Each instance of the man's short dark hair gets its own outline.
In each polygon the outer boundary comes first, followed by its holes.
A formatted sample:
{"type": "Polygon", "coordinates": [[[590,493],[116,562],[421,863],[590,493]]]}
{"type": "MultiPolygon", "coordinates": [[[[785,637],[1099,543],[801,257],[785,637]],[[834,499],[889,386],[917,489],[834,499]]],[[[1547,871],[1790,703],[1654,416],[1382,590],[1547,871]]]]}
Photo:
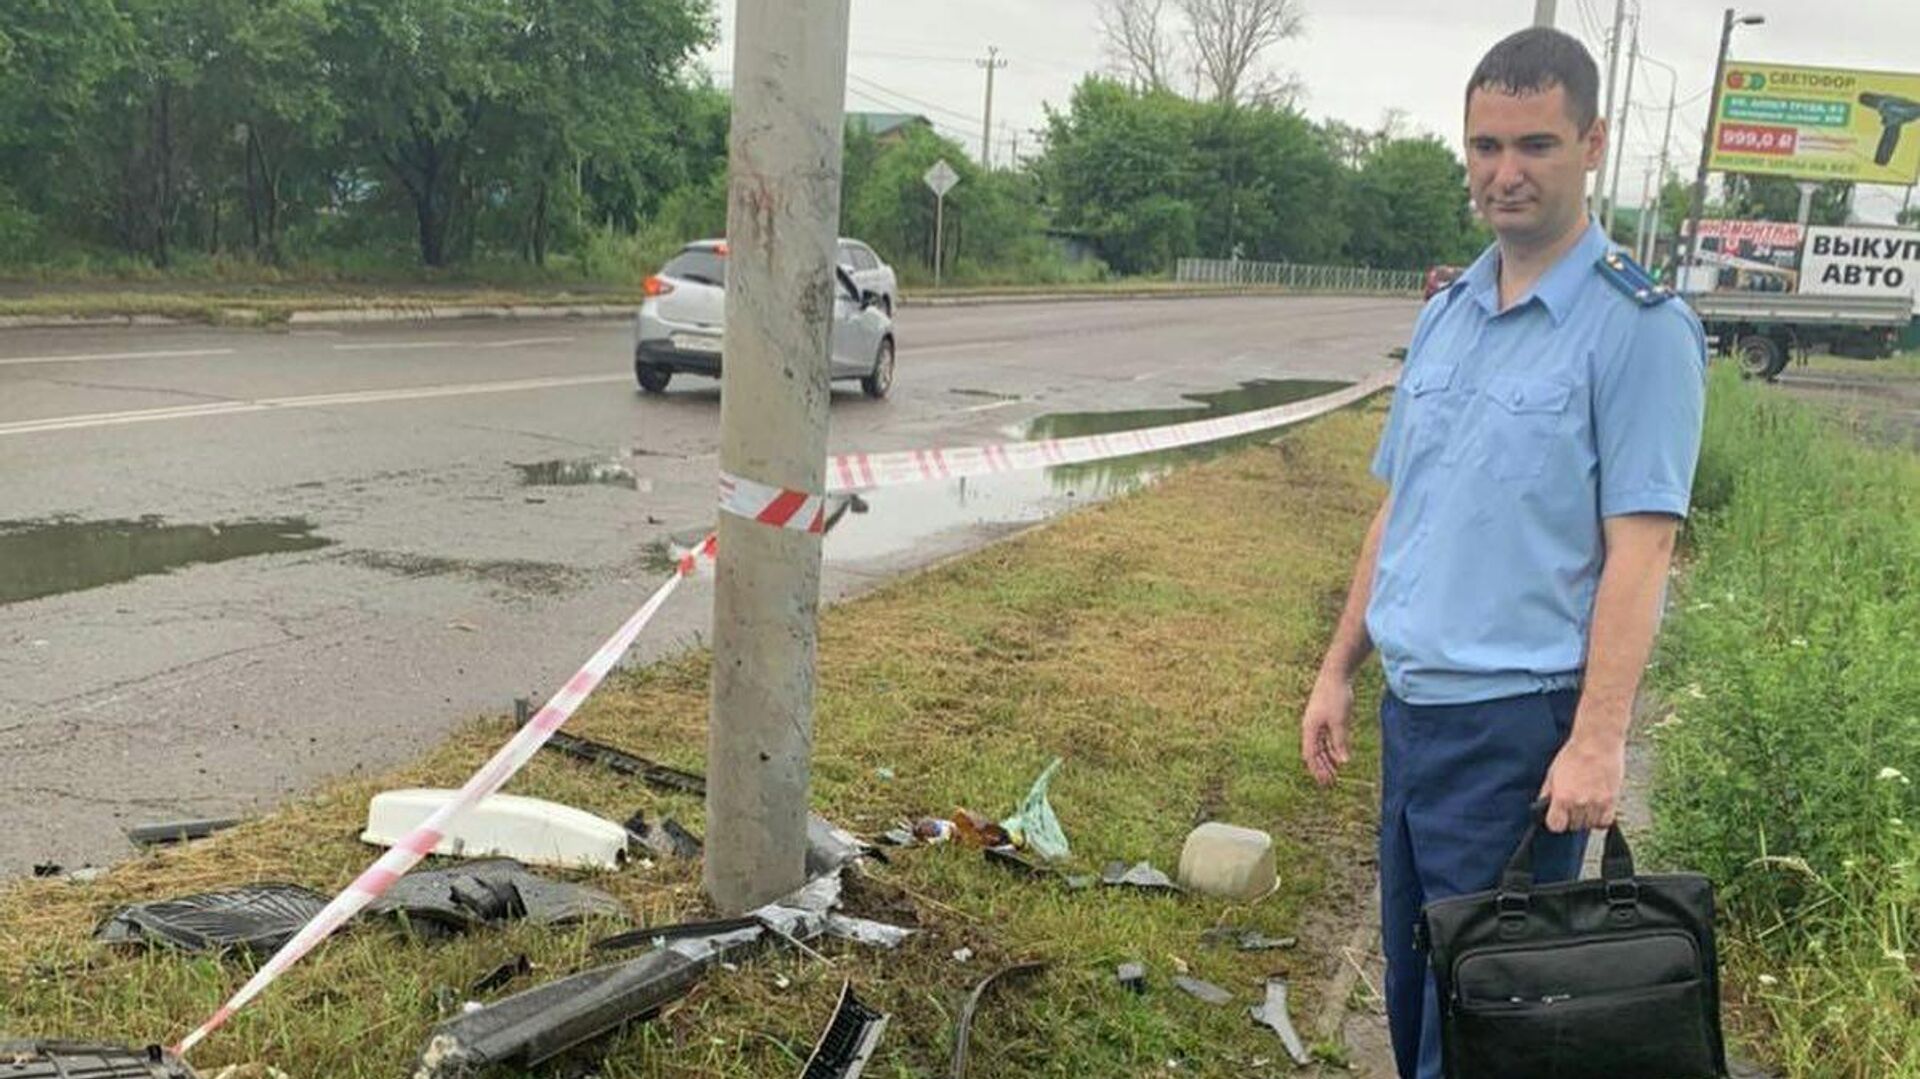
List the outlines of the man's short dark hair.
{"type": "Polygon", "coordinates": [[[1468,103],[1474,90],[1485,89],[1517,95],[1546,92],[1556,85],[1564,87],[1570,116],[1579,132],[1585,134],[1597,116],[1599,76],[1596,63],[1580,40],[1551,27],[1531,27],[1512,34],[1494,45],[1477,66],[1467,86],[1468,103]]]}

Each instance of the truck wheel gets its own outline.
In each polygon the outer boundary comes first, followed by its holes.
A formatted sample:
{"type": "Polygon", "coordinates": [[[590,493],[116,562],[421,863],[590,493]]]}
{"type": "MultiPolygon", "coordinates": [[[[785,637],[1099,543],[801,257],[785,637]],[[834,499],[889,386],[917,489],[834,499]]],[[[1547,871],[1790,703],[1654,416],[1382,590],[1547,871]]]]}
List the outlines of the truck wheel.
{"type": "Polygon", "coordinates": [[[1758,334],[1746,334],[1737,339],[1734,350],[1743,376],[1771,380],[1785,368],[1788,360],[1787,350],[1778,339],[1758,334]]]}

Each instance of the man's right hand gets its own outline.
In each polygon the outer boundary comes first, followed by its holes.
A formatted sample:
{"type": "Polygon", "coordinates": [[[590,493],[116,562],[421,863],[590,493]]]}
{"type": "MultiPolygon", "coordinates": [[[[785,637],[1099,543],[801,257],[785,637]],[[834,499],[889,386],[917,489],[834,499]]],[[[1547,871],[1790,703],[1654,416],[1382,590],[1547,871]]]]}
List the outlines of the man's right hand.
{"type": "Polygon", "coordinates": [[[1339,770],[1349,759],[1348,735],[1354,696],[1351,681],[1324,674],[1317,679],[1302,719],[1301,738],[1301,755],[1306,768],[1322,787],[1333,783],[1339,770]]]}

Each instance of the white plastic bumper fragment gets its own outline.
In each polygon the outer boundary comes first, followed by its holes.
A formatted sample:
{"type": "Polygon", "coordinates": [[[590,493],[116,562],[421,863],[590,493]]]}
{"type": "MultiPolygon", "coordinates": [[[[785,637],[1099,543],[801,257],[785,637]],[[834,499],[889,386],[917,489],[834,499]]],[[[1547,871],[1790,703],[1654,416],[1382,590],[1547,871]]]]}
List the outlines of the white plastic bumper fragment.
{"type": "MultiPolygon", "coordinates": [[[[463,857],[511,857],[524,863],[554,867],[618,869],[623,862],[629,838],[623,826],[567,805],[522,796],[495,794],[455,820],[434,850],[435,854],[463,857]]],[[[367,827],[360,839],[375,846],[393,846],[459,793],[451,789],[404,789],[378,793],[370,802],[367,827]]]]}

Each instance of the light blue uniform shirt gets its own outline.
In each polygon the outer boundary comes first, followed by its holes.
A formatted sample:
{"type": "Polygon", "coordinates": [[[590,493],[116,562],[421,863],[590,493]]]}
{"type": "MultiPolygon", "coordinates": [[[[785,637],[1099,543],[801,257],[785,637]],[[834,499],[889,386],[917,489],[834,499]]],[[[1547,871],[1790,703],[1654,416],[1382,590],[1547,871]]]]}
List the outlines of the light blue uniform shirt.
{"type": "Polygon", "coordinates": [[[1604,277],[1596,265],[1612,248],[1596,223],[1512,308],[1499,311],[1497,245],[1427,304],[1419,318],[1371,471],[1390,486],[1391,506],[1378,556],[1366,622],[1395,696],[1417,705],[1467,703],[1579,685],[1604,551],[1602,519],[1634,513],[1686,515],[1704,415],[1705,339],[1697,318],[1678,298],[1647,307],[1604,277]]]}

